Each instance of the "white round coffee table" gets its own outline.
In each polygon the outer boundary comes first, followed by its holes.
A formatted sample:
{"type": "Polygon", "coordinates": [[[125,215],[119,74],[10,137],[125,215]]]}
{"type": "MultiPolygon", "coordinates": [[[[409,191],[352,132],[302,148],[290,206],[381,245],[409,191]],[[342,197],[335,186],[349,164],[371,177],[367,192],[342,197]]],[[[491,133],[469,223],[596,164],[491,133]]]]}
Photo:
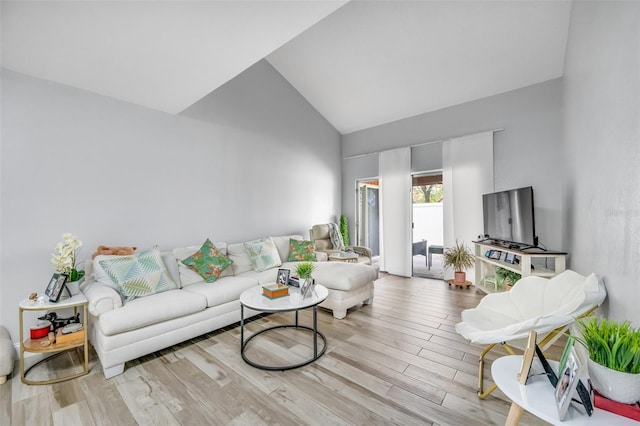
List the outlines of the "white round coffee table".
{"type": "Polygon", "coordinates": [[[308,364],[320,358],[325,352],[327,347],[326,338],[317,328],[317,307],[328,297],[328,289],[321,285],[315,285],[314,291],[303,300],[297,287],[289,287],[290,295],[272,300],[262,295],[262,286],[253,287],[246,290],[240,295],[241,315],[241,356],[246,363],[256,368],[275,371],[283,371],[298,368],[308,364]],[[292,328],[311,331],[313,335],[313,357],[309,359],[296,364],[283,366],[270,366],[257,363],[249,359],[245,354],[245,350],[249,342],[263,333],[279,328],[292,328]],[[279,325],[261,330],[244,339],[244,307],[254,310],[271,313],[295,311],[295,323],[291,325],[279,325]],[[313,307],[313,327],[300,325],[298,321],[298,310],[313,307]],[[318,335],[323,341],[322,349],[318,352],[318,335]]]}

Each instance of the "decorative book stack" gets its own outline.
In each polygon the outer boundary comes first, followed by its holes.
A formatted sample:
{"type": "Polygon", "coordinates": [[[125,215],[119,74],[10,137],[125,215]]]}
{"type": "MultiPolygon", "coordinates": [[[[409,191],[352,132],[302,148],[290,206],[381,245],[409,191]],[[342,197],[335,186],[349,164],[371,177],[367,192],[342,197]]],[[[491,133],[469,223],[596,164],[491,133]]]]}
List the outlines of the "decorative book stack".
{"type": "Polygon", "coordinates": [[[262,287],[263,291],[263,296],[264,296],[270,299],[274,299],[287,296],[289,295],[289,291],[288,286],[275,283],[273,284],[266,285],[262,287]]]}
{"type": "Polygon", "coordinates": [[[625,404],[608,399],[598,393],[594,389],[594,403],[595,407],[635,420],[640,421],[640,408],[637,403],[635,404],[625,404]]]}

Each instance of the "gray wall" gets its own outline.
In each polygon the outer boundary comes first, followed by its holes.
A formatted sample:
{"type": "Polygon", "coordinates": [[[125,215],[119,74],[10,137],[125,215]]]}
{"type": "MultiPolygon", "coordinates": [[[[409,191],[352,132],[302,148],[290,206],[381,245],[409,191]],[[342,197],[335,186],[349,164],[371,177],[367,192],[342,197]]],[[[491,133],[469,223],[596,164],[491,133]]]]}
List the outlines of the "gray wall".
{"type": "Polygon", "coordinates": [[[214,241],[237,242],[272,235],[295,233],[306,235],[309,225],[333,220],[340,207],[340,135],[265,61],[260,62],[191,108],[182,116],[174,116],[3,70],[2,87],[0,323],[8,327],[17,343],[18,302],[33,292],[42,293],[53,272],[49,256],[62,234],[70,231],[85,242],[79,258],[88,258],[98,245],[135,245],[143,249],[158,243],[162,249],[201,243],[209,236],[214,241]]]}
{"type": "MultiPolygon", "coordinates": [[[[557,250],[566,249],[568,244],[562,237],[563,198],[561,181],[563,177],[562,144],[562,79],[556,79],[544,83],[398,121],[343,136],[343,155],[347,157],[389,149],[448,139],[482,131],[500,128],[505,130],[494,133],[494,175],[496,191],[531,185],[534,187],[535,199],[536,230],[542,244],[557,250]]],[[[375,170],[370,163],[364,164],[357,158],[343,160],[343,210],[352,224],[355,214],[354,179],[377,176],[377,164],[375,170]]],[[[433,167],[436,163],[426,158],[417,163],[412,160],[413,167],[433,167]]],[[[437,153],[440,143],[428,148],[419,147],[413,150],[419,155],[429,155],[424,152],[429,149],[437,153]]]]}
{"type": "Polygon", "coordinates": [[[564,88],[565,111],[564,132],[566,143],[567,177],[565,191],[567,207],[566,222],[563,228],[569,243],[572,267],[582,273],[596,272],[604,278],[608,291],[603,313],[612,318],[632,321],[636,327],[640,326],[640,226],[640,44],[640,2],[574,2],[572,12],[565,65],[564,88]]]}

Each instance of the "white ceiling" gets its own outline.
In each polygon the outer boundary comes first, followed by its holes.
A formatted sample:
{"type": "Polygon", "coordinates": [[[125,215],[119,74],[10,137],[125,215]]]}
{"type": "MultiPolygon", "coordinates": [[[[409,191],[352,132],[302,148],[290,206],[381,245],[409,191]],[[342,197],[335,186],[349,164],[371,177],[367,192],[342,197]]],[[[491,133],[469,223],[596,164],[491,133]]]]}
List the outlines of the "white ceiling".
{"type": "Polygon", "coordinates": [[[333,126],[343,134],[545,81],[562,75],[571,3],[563,0],[549,1],[392,1],[313,1],[138,1],[122,2],[88,1],[55,2],[2,1],[1,41],[2,67],[174,114],[178,113],[265,57],[333,126]]]}
{"type": "Polygon", "coordinates": [[[194,1],[190,2],[180,1],[2,1],[2,61],[5,68],[174,114],[180,112],[237,75],[342,5],[346,1],[194,1]]]}

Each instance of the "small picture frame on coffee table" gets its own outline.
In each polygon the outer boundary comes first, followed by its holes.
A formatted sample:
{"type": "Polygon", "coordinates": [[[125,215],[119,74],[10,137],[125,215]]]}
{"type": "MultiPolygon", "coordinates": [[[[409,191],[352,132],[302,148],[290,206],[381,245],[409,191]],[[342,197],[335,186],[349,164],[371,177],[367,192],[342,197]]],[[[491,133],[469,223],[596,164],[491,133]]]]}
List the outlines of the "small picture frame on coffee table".
{"type": "Polygon", "coordinates": [[[48,297],[51,302],[58,302],[68,276],[69,275],[57,272],[52,275],[52,276],[48,285],[45,291],[45,295],[48,297]]]}
{"type": "Polygon", "coordinates": [[[290,274],[290,269],[279,268],[277,274],[276,283],[283,286],[289,284],[290,274]]]}

